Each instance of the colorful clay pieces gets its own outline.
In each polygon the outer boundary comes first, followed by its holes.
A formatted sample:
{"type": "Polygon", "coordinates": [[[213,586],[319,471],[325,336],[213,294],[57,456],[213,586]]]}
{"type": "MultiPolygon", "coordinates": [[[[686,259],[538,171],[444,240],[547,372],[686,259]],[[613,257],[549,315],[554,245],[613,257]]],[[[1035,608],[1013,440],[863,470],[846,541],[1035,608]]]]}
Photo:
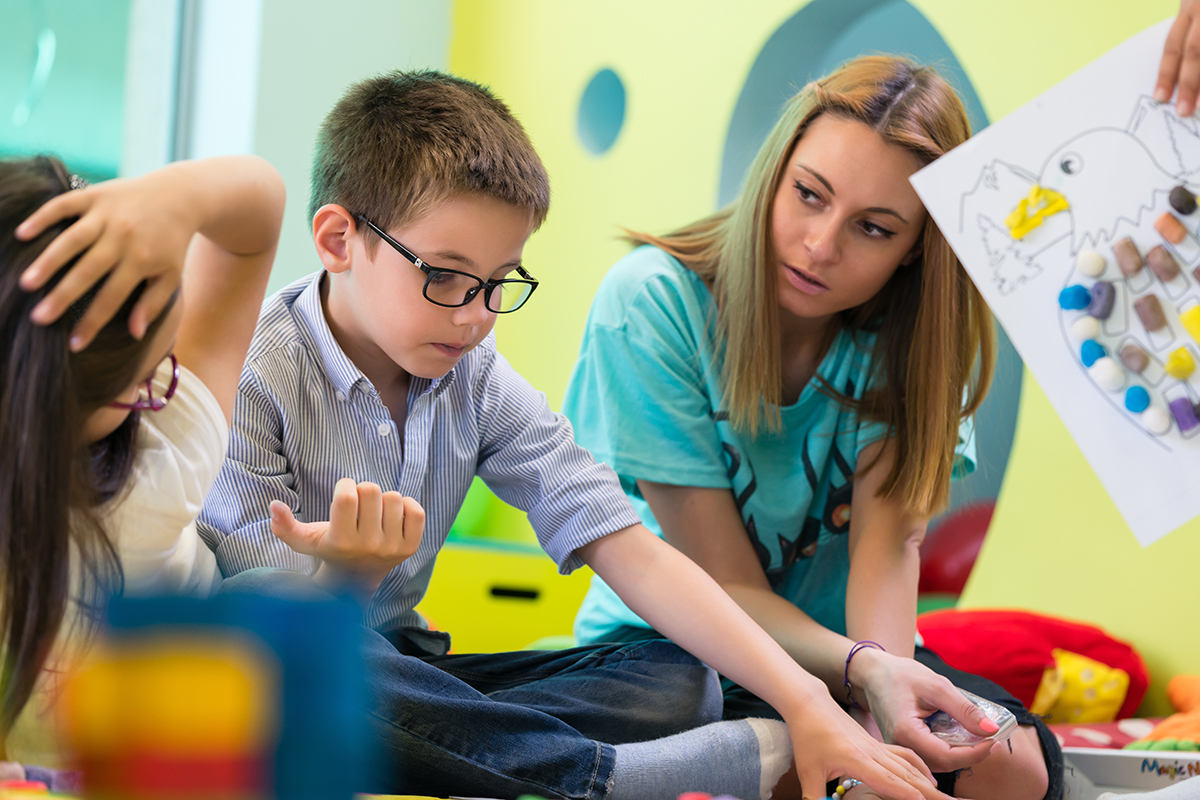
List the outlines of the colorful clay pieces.
{"type": "Polygon", "coordinates": [[[1126,376],[1120,365],[1112,357],[1105,356],[1096,360],[1088,369],[1088,373],[1097,384],[1106,391],[1113,393],[1121,390],[1126,385],[1126,376]]]}
{"type": "Polygon", "coordinates": [[[1115,289],[1112,283],[1104,281],[1097,281],[1090,290],[1090,299],[1087,308],[1087,313],[1091,316],[1098,319],[1106,319],[1111,315],[1115,300],[1115,289]]]}
{"type": "Polygon", "coordinates": [[[1150,333],[1160,330],[1166,326],[1166,318],[1159,300],[1156,295],[1151,294],[1140,297],[1132,304],[1145,330],[1150,333]]]}
{"type": "Polygon", "coordinates": [[[1149,364],[1149,356],[1142,348],[1135,344],[1130,343],[1122,347],[1119,356],[1122,363],[1130,370],[1139,374],[1143,372],[1149,364]]]}
{"type": "Polygon", "coordinates": [[[1144,263],[1135,243],[1127,237],[1114,243],[1112,250],[1121,272],[1127,277],[1134,277],[1142,268],[1144,263]]]}
{"type": "MultiPolygon", "coordinates": [[[[1200,305],[1194,293],[1200,281],[1200,242],[1196,231],[1200,200],[1187,185],[1178,185],[1169,192],[1170,208],[1156,216],[1153,226],[1161,238],[1157,243],[1147,240],[1140,246],[1130,235],[1113,242],[1110,251],[1120,273],[1108,272],[1108,254],[1091,249],[1079,249],[1074,258],[1074,273],[1077,281],[1062,288],[1058,295],[1063,330],[1092,382],[1105,392],[1120,396],[1124,412],[1154,436],[1166,436],[1175,428],[1188,439],[1200,434],[1200,405],[1194,380],[1200,377],[1193,345],[1183,346],[1181,327],[1200,344],[1200,305]],[[1133,321],[1130,304],[1140,325],[1133,321]]],[[[1013,239],[1019,239],[1051,213],[1061,210],[1054,194],[1036,186],[1007,220],[1013,239]]],[[[1160,211],[1164,208],[1161,194],[1155,197],[1160,211]]]]}
{"type": "Polygon", "coordinates": [[[1186,235],[1186,230],[1182,223],[1170,212],[1165,212],[1154,222],[1154,227],[1163,238],[1174,245],[1180,244],[1184,239],[1186,235]]]}
{"type": "Polygon", "coordinates": [[[1171,191],[1168,199],[1171,206],[1175,211],[1182,215],[1186,216],[1195,212],[1197,208],[1197,202],[1196,198],[1186,186],[1176,186],[1171,191]]]}
{"type": "Polygon", "coordinates": [[[1168,374],[1180,380],[1184,380],[1190,376],[1195,370],[1195,363],[1192,357],[1186,348],[1182,347],[1170,353],[1164,368],[1168,374]]]}
{"type": "Polygon", "coordinates": [[[1169,402],[1169,408],[1172,415],[1181,432],[1185,433],[1199,426],[1200,426],[1200,420],[1197,416],[1195,407],[1188,398],[1178,398],[1169,402]]]}
{"type": "Polygon", "coordinates": [[[1126,409],[1133,413],[1140,414],[1148,408],[1150,403],[1150,397],[1148,392],[1144,387],[1135,385],[1127,389],[1125,394],[1124,403],[1126,409]]]}
{"type": "Polygon", "coordinates": [[[1089,289],[1081,285],[1076,284],[1065,288],[1059,293],[1059,304],[1062,309],[1067,310],[1081,310],[1087,308],[1091,301],[1091,293],[1089,289]]]}
{"type": "Polygon", "coordinates": [[[1106,261],[1102,255],[1092,250],[1083,250],[1078,255],[1076,261],[1076,268],[1082,274],[1089,277],[1099,277],[1105,270],[1107,265],[1106,261]]]}
{"type": "Polygon", "coordinates": [[[1162,282],[1167,283],[1180,276],[1180,268],[1178,263],[1172,255],[1162,246],[1158,244],[1147,253],[1146,261],[1152,271],[1162,282]]]}

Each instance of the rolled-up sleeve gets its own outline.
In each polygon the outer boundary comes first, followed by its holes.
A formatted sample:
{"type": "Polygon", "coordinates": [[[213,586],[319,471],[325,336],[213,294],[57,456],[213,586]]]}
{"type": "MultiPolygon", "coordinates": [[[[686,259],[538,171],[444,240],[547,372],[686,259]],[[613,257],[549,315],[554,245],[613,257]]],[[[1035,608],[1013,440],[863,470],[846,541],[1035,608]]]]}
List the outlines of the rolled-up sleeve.
{"type": "Polygon", "coordinates": [[[583,565],[574,550],[605,535],[640,522],[611,467],[597,463],[588,451],[576,444],[571,426],[565,416],[551,411],[545,397],[516,372],[502,355],[491,349],[491,357],[482,367],[475,386],[475,403],[480,429],[480,446],[477,473],[500,499],[526,512],[543,549],[553,558],[564,575],[583,565]]]}

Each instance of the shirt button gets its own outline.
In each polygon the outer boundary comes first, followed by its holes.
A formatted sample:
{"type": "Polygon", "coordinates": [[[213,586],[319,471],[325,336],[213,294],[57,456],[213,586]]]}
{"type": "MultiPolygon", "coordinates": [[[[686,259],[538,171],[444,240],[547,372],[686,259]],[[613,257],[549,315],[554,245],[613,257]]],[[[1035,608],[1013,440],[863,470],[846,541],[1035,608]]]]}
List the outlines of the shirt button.
{"type": "Polygon", "coordinates": [[[389,435],[391,430],[391,425],[388,423],[380,423],[377,427],[377,431],[379,435],[385,437],[389,435]]]}
{"type": "Polygon", "coordinates": [[[345,403],[348,397],[341,391],[337,391],[335,395],[336,400],[341,403],[345,403]]]}

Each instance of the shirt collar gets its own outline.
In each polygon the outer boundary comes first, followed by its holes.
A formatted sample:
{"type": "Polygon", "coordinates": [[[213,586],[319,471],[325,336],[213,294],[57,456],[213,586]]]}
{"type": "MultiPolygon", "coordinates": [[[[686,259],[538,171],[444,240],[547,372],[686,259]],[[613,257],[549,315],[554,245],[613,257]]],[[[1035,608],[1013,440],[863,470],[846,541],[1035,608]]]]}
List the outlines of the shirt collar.
{"type": "MultiPolygon", "coordinates": [[[[326,375],[336,391],[350,398],[353,388],[360,383],[369,387],[369,380],[344,352],[334,337],[328,325],[321,302],[321,286],[326,274],[323,270],[316,274],[294,303],[294,310],[299,319],[301,329],[309,340],[310,348],[319,354],[326,375]]],[[[413,388],[417,389],[417,396],[431,390],[436,398],[453,384],[455,374],[462,364],[461,360],[446,375],[431,381],[423,378],[412,377],[410,383],[410,398],[413,388]]]]}
{"type": "Polygon", "coordinates": [[[316,274],[297,299],[293,307],[302,331],[309,340],[310,348],[319,355],[325,373],[335,390],[349,397],[353,389],[359,382],[369,383],[363,374],[346,355],[334,337],[325,317],[321,301],[321,285],[326,273],[322,270],[316,274]]]}

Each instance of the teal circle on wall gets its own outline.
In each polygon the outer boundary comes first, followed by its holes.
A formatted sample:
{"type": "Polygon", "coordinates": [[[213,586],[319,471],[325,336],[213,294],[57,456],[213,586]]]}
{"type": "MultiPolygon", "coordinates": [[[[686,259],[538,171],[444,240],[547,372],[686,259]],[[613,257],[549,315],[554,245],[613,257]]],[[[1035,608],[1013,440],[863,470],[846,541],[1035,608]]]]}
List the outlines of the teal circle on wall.
{"type": "Polygon", "coordinates": [[[610,149],[616,140],[624,123],[626,103],[626,93],[624,84],[618,75],[609,67],[600,70],[591,78],[580,99],[577,125],[579,138],[585,149],[594,155],[601,155],[610,149]]]}

